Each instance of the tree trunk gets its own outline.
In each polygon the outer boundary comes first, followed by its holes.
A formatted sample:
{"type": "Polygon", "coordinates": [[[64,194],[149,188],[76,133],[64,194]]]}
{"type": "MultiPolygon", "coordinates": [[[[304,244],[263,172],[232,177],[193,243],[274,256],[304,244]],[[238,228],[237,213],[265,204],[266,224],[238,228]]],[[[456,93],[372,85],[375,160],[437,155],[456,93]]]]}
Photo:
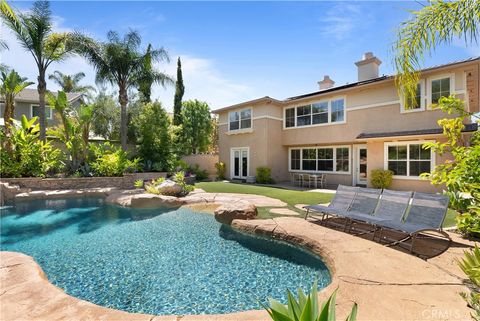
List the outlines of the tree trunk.
{"type": "Polygon", "coordinates": [[[43,141],[47,140],[46,139],[46,129],[47,121],[46,123],[45,102],[46,87],[45,74],[45,70],[39,70],[38,82],[37,91],[38,89],[39,99],[39,115],[40,135],[40,139],[43,141]]]}
{"type": "Polygon", "coordinates": [[[5,133],[7,138],[5,141],[5,148],[10,156],[12,155],[12,148],[11,141],[10,136],[11,138],[11,132],[12,120],[14,117],[14,98],[9,95],[6,95],[5,100],[5,105],[4,116],[3,114],[4,119],[5,133]]]}
{"type": "Polygon", "coordinates": [[[121,109],[121,118],[120,131],[121,145],[123,150],[126,151],[127,149],[127,109],[128,97],[126,88],[124,86],[120,86],[119,91],[119,101],[121,109]]]}

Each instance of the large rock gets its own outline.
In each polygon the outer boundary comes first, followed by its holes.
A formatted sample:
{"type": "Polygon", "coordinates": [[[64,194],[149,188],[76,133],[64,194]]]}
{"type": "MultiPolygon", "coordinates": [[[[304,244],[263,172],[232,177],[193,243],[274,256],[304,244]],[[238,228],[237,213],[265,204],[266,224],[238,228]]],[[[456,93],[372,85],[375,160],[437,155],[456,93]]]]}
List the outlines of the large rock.
{"type": "Polygon", "coordinates": [[[8,201],[14,199],[16,195],[27,192],[30,192],[30,189],[20,188],[21,187],[15,185],[11,185],[8,183],[0,182],[0,206],[2,206],[8,201]]]}
{"type": "Polygon", "coordinates": [[[214,215],[216,220],[221,223],[226,224],[230,224],[235,219],[240,219],[247,220],[254,219],[258,214],[256,206],[249,202],[243,201],[237,201],[235,202],[225,203],[220,206],[215,210],[214,215]]]}
{"type": "Polygon", "coordinates": [[[182,186],[175,182],[171,180],[165,180],[165,181],[154,187],[163,195],[176,196],[184,196],[182,195],[184,192],[182,186]]]}
{"type": "Polygon", "coordinates": [[[130,199],[130,206],[134,208],[147,208],[166,207],[177,208],[187,203],[183,199],[172,196],[161,195],[147,194],[138,194],[136,195],[132,195],[130,199]]]}

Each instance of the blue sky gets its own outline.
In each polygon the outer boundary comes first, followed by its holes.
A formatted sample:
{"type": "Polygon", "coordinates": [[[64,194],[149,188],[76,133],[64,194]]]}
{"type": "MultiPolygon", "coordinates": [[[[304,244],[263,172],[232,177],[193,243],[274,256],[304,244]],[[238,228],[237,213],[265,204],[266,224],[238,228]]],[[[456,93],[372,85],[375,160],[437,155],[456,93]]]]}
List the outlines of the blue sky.
{"type": "MultiPolygon", "coordinates": [[[[98,39],[104,39],[107,32],[112,29],[124,34],[130,28],[141,32],[145,46],[149,42],[158,47],[163,46],[169,51],[173,63],[157,66],[174,76],[176,56],[181,56],[184,66],[184,75],[186,90],[185,99],[195,98],[207,101],[214,109],[267,95],[280,99],[317,90],[317,81],[327,74],[339,85],[356,81],[356,67],[353,63],[360,59],[364,52],[371,51],[382,60],[381,74],[393,74],[391,45],[395,38],[395,31],[401,22],[409,18],[409,10],[418,10],[422,6],[414,1],[376,1],[254,2],[162,2],[158,1],[140,2],[116,1],[101,2],[91,1],[78,2],[68,1],[56,1],[51,4],[57,30],[80,30],[98,39]]],[[[4,27],[0,30],[10,45],[10,51],[2,53],[2,62],[14,67],[23,75],[35,81],[36,75],[32,58],[17,45],[9,32],[4,27]]],[[[466,48],[459,42],[449,46],[442,46],[425,63],[425,67],[480,55],[479,46],[466,48]]],[[[60,64],[51,65],[50,73],[57,69],[67,73],[83,71],[87,74],[86,83],[94,83],[94,71],[82,58],[74,57],[60,64]]],[[[173,101],[173,88],[155,88],[154,94],[170,111],[173,101]]],[[[13,2],[14,6],[22,10],[30,7],[32,2],[13,2]]],[[[58,89],[52,84],[48,84],[51,90],[58,89]]]]}

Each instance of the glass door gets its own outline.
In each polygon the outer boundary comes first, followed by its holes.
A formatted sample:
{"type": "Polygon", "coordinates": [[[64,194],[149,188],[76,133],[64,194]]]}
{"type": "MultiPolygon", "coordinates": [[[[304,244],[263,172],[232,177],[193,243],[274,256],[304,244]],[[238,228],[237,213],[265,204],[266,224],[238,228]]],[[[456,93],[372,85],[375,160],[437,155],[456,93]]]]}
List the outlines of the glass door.
{"type": "Polygon", "coordinates": [[[248,148],[235,148],[231,150],[231,156],[232,172],[231,174],[232,178],[236,178],[243,179],[247,177],[248,175],[248,163],[249,153],[248,148]]]}
{"type": "Polygon", "coordinates": [[[366,146],[359,146],[357,147],[356,164],[356,185],[362,185],[366,186],[367,184],[367,178],[368,173],[367,164],[367,150],[366,146]]]}

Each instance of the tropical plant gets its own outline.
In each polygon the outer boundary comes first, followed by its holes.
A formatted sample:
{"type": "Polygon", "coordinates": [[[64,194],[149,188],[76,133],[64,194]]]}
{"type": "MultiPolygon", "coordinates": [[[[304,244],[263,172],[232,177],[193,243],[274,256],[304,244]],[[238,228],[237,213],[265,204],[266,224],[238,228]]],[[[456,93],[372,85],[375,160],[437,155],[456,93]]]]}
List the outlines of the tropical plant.
{"type": "Polygon", "coordinates": [[[45,80],[47,70],[51,63],[60,61],[66,58],[74,49],[73,35],[69,33],[54,33],[53,28],[52,15],[50,9],[49,1],[40,0],[34,2],[31,10],[27,12],[22,12],[11,9],[2,2],[0,8],[2,17],[9,29],[11,29],[24,49],[32,54],[38,69],[37,88],[39,96],[39,108],[40,140],[46,140],[45,96],[47,89],[46,78],[45,80]]]}
{"type": "Polygon", "coordinates": [[[140,158],[134,158],[130,160],[127,152],[120,148],[118,148],[108,142],[97,146],[92,144],[91,149],[94,155],[94,161],[91,162],[91,166],[96,176],[121,176],[125,173],[134,172],[140,170],[140,158]]]}
{"type": "MultiPolygon", "coordinates": [[[[15,103],[15,97],[24,89],[29,86],[33,84],[33,82],[28,82],[26,78],[19,75],[15,70],[11,70],[10,72],[4,71],[1,72],[1,78],[0,95],[4,100],[4,112],[3,116],[5,124],[5,133],[8,138],[10,135],[10,129],[12,121],[14,117],[15,103]]],[[[6,144],[7,151],[10,149],[9,146],[8,139],[6,144]]]]}
{"type": "Polygon", "coordinates": [[[209,175],[207,170],[203,169],[200,168],[199,164],[196,164],[188,169],[195,175],[195,179],[196,181],[200,181],[208,179],[209,175]]]}
{"type": "Polygon", "coordinates": [[[475,311],[471,313],[472,318],[477,321],[480,321],[480,249],[476,244],[474,249],[468,251],[464,251],[464,255],[463,259],[457,261],[458,265],[467,276],[469,280],[470,293],[461,293],[461,295],[467,302],[470,308],[471,308],[475,311]]]}
{"type": "Polygon", "coordinates": [[[195,154],[207,151],[210,144],[210,136],[212,129],[210,110],[207,103],[196,100],[190,100],[183,103],[181,113],[182,117],[182,126],[181,137],[182,145],[186,146],[187,150],[183,152],[189,154],[195,154]]]}
{"type": "Polygon", "coordinates": [[[144,181],[140,179],[136,180],[134,183],[134,187],[137,188],[143,188],[144,186],[144,181]]]}
{"type": "Polygon", "coordinates": [[[169,129],[170,121],[166,112],[163,108],[160,102],[146,103],[141,110],[139,115],[134,120],[137,135],[138,151],[139,155],[145,160],[157,165],[162,171],[167,171],[171,169],[173,163],[172,142],[172,138],[169,129]]]}
{"type": "Polygon", "coordinates": [[[370,174],[372,187],[376,188],[381,189],[389,188],[391,186],[393,179],[393,171],[381,169],[373,169],[370,174]]]}
{"type": "Polygon", "coordinates": [[[181,171],[174,173],[173,178],[172,176],[173,181],[174,181],[182,187],[183,192],[181,196],[182,196],[186,195],[194,190],[194,186],[186,183],[185,177],[185,172],[181,171]]]}
{"type": "MultiPolygon", "coordinates": [[[[298,299],[296,299],[291,291],[287,289],[287,296],[288,304],[285,305],[274,299],[270,298],[269,301],[269,307],[265,307],[272,320],[277,321],[336,321],[336,296],[337,290],[334,291],[327,301],[320,306],[318,303],[317,282],[314,282],[312,289],[310,290],[309,294],[305,294],[301,288],[298,289],[298,299]]],[[[357,305],[355,302],[350,313],[345,320],[349,321],[355,321],[357,313],[357,305]]]]}
{"type": "Polygon", "coordinates": [[[91,86],[83,86],[78,83],[85,77],[85,73],[79,72],[73,75],[68,75],[63,73],[59,71],[54,71],[54,73],[49,75],[49,79],[54,81],[57,85],[61,87],[62,91],[69,93],[85,93],[89,91],[93,91],[96,89],[91,86]]]}
{"type": "Polygon", "coordinates": [[[183,82],[183,78],[181,66],[181,62],[180,57],[178,57],[177,64],[177,77],[175,86],[174,105],[174,109],[173,124],[178,126],[182,124],[182,101],[185,89],[183,82]]]}
{"type": "Polygon", "coordinates": [[[273,179],[271,177],[271,169],[268,167],[257,167],[256,172],[256,182],[262,184],[269,184],[273,183],[273,179]]]}
{"type": "MultiPolygon", "coordinates": [[[[137,32],[133,31],[128,32],[122,39],[117,32],[109,31],[107,35],[108,42],[98,42],[85,37],[79,42],[78,51],[81,54],[93,65],[96,70],[96,79],[100,82],[107,82],[118,87],[118,97],[121,110],[120,121],[120,134],[122,149],[127,150],[127,105],[129,101],[128,92],[130,88],[138,86],[139,82],[144,80],[146,66],[169,58],[164,48],[156,49],[152,49],[146,52],[140,52],[141,38],[137,32]]],[[[160,76],[164,81],[162,85],[166,84],[167,76],[150,68],[149,71],[150,75],[160,76]]],[[[154,77],[153,81],[159,82],[158,78],[154,77]]]]}
{"type": "Polygon", "coordinates": [[[413,18],[403,23],[398,31],[398,35],[393,47],[395,54],[394,62],[398,73],[396,80],[400,96],[415,97],[417,84],[419,79],[418,71],[425,55],[430,53],[436,49],[440,44],[448,44],[457,39],[463,40],[467,45],[478,43],[478,32],[480,21],[480,1],[476,0],[460,0],[452,1],[432,0],[428,5],[417,11],[412,12],[413,18]]]}
{"type": "Polygon", "coordinates": [[[4,137],[3,131],[0,131],[0,141],[3,142],[8,139],[10,143],[11,149],[8,153],[3,146],[0,146],[0,175],[3,177],[44,177],[46,174],[55,172],[61,166],[61,151],[53,147],[50,143],[39,140],[39,126],[37,117],[33,117],[29,121],[23,114],[20,124],[11,127],[11,136],[8,138],[4,137]]]}
{"type": "Polygon", "coordinates": [[[217,179],[220,180],[225,180],[226,176],[225,177],[226,171],[226,167],[225,163],[221,162],[217,162],[219,163],[215,163],[215,167],[217,172],[217,179]]]}
{"type": "Polygon", "coordinates": [[[120,140],[120,111],[115,100],[112,95],[107,94],[105,91],[101,91],[94,99],[92,104],[95,116],[92,121],[91,126],[92,131],[95,135],[99,135],[105,139],[112,140],[120,140]]]}
{"type": "Polygon", "coordinates": [[[462,233],[466,235],[470,234],[476,236],[480,236],[480,166],[478,166],[480,159],[480,132],[473,133],[469,142],[464,141],[462,131],[466,127],[463,123],[465,118],[472,118],[476,116],[464,110],[464,101],[451,96],[440,98],[439,103],[436,107],[451,115],[457,115],[453,118],[440,119],[438,123],[443,129],[443,134],[445,137],[445,141],[440,141],[425,143],[423,147],[427,148],[440,155],[449,154],[449,160],[442,164],[436,165],[434,169],[431,173],[425,173],[420,176],[430,179],[431,183],[437,185],[445,185],[447,194],[450,196],[450,205],[461,213],[457,218],[458,226],[462,233]]]}

